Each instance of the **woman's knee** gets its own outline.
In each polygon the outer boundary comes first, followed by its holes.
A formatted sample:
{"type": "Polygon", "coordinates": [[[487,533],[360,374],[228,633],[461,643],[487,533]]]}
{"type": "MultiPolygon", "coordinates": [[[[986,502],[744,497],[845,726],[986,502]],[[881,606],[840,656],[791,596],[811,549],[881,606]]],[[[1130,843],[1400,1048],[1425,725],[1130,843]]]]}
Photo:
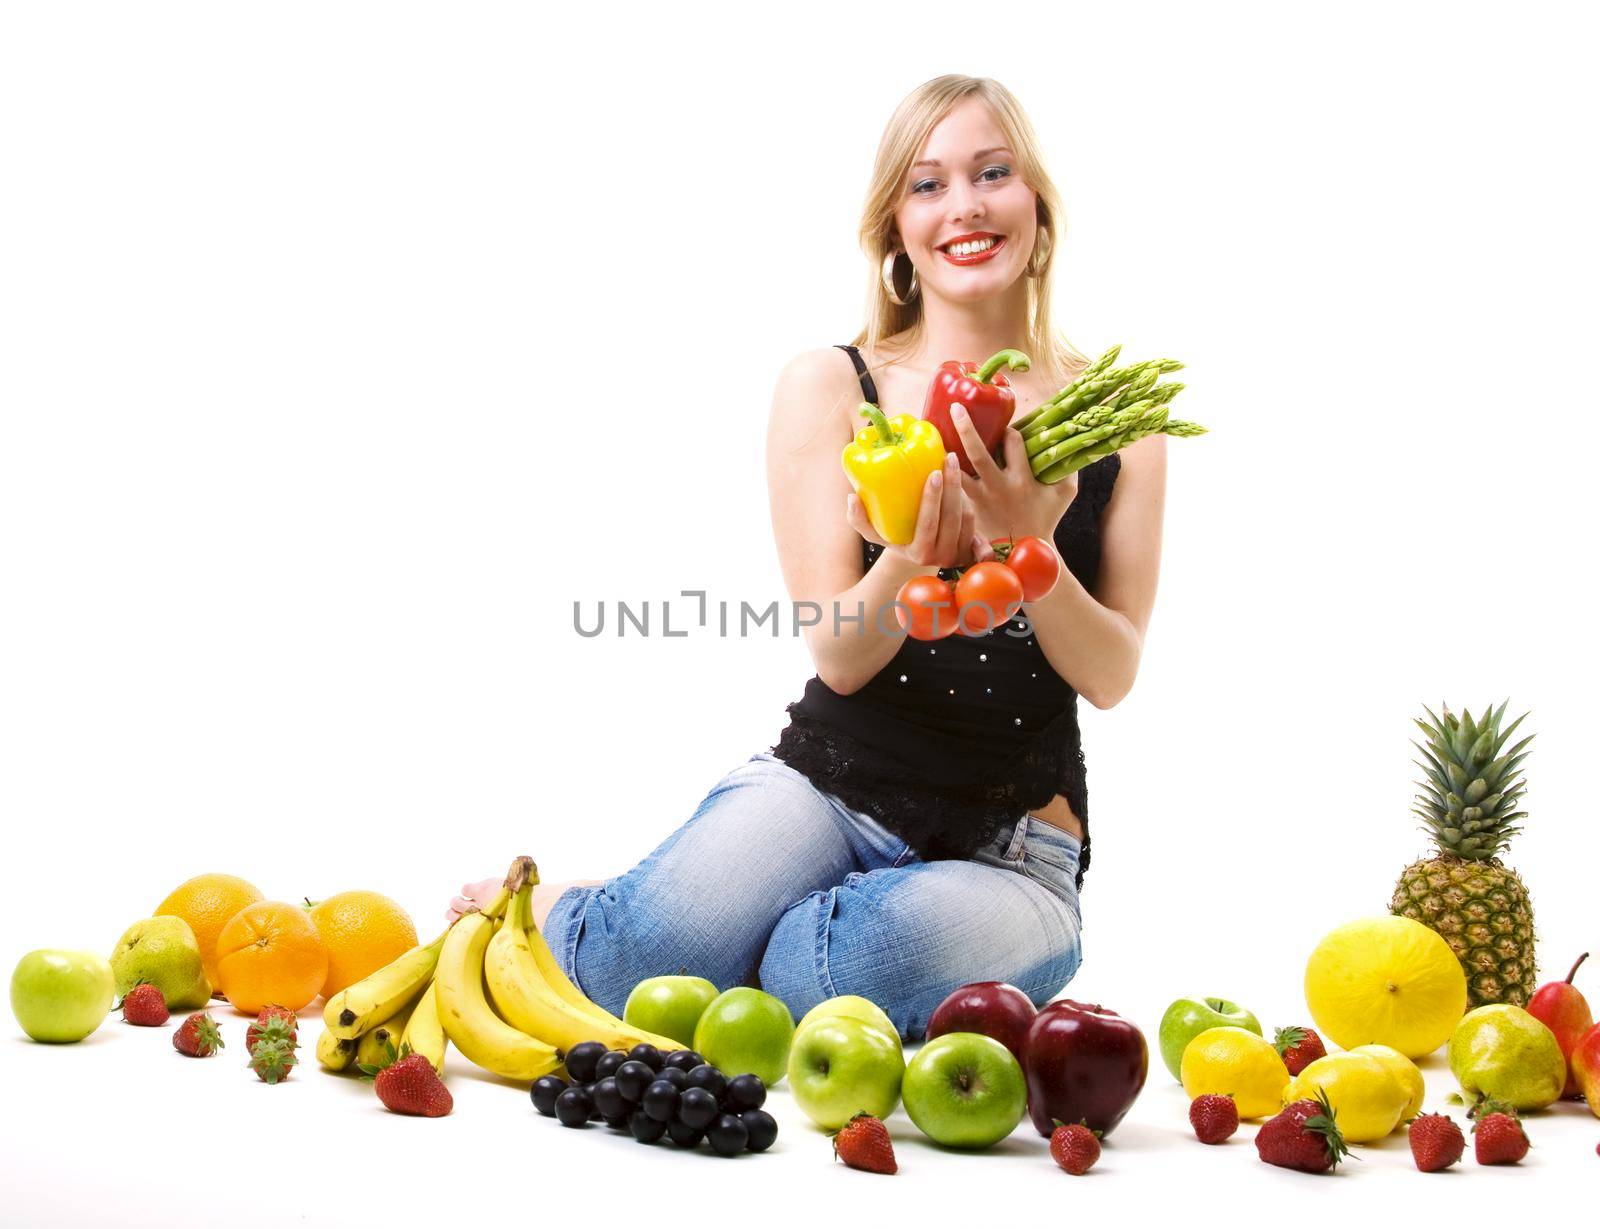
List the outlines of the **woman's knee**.
{"type": "Polygon", "coordinates": [[[937,910],[924,909],[912,895],[901,893],[887,895],[859,888],[843,895],[826,927],[829,978],[837,993],[861,995],[886,1010],[903,1037],[920,1038],[934,1009],[956,986],[997,976],[985,962],[973,959],[971,938],[941,921],[937,910]]]}
{"type": "Polygon", "coordinates": [[[828,928],[840,888],[835,887],[812,892],[792,904],[783,912],[767,939],[758,971],[760,988],[784,1001],[797,1022],[816,1005],[836,994],[828,975],[827,962],[828,928]]]}
{"type": "Polygon", "coordinates": [[[827,998],[847,994],[864,996],[886,1011],[904,1037],[922,1037],[931,1013],[953,989],[976,980],[1011,981],[1038,1005],[1051,1000],[1070,980],[1082,961],[1076,910],[1056,910],[1048,936],[1040,933],[1034,919],[992,904],[974,910],[972,886],[943,881],[924,864],[920,875],[910,869],[847,877],[845,883],[795,902],[779,921],[762,959],[761,985],[784,1000],[797,1017],[827,998]]]}
{"type": "Polygon", "coordinates": [[[887,1013],[902,1036],[916,1036],[932,1007],[924,1001],[944,975],[937,947],[908,933],[902,911],[859,885],[870,877],[856,872],[834,887],[813,893],[789,906],[772,932],[759,970],[762,988],[784,1000],[797,1020],[821,1002],[844,994],[865,997],[887,1013]]]}

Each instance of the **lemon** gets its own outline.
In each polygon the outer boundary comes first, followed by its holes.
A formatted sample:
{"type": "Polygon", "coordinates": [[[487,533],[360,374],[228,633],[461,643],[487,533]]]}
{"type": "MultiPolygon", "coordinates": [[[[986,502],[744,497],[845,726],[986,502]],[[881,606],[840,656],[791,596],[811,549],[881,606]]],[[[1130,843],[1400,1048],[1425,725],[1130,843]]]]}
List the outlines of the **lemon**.
{"type": "Polygon", "coordinates": [[[1373,1042],[1391,1047],[1411,1060],[1429,1054],[1447,1042],[1467,1007],[1466,977],[1458,960],[1443,937],[1417,921],[1391,916],[1354,921],[1334,929],[1321,941],[1308,960],[1304,985],[1306,1000],[1316,1026],[1324,1036],[1346,1050],[1373,1042]]]}
{"type": "Polygon", "coordinates": [[[1413,1062],[1391,1047],[1377,1044],[1355,1047],[1350,1053],[1368,1054],[1381,1062],[1400,1083],[1408,1098],[1406,1105],[1401,1114],[1401,1123],[1409,1123],[1421,1110],[1425,1093],[1425,1083],[1421,1072],[1413,1062]]]}
{"type": "Polygon", "coordinates": [[[1308,1064],[1288,1085],[1283,1094],[1284,1105],[1304,1099],[1315,1100],[1318,1089],[1325,1093],[1335,1112],[1337,1124],[1347,1141],[1354,1143],[1372,1142],[1390,1134],[1398,1124],[1408,1100],[1408,1092],[1382,1061],[1370,1055],[1347,1052],[1327,1056],[1308,1064]]]}
{"type": "Polygon", "coordinates": [[[1186,1095],[1191,1099],[1204,1094],[1232,1095],[1241,1119],[1255,1119],[1277,1114],[1283,1105],[1282,1093],[1289,1080],[1287,1068],[1273,1046],[1262,1037],[1241,1027],[1225,1026],[1209,1029],[1197,1035],[1184,1049],[1180,1065],[1180,1076],[1186,1095]]]}

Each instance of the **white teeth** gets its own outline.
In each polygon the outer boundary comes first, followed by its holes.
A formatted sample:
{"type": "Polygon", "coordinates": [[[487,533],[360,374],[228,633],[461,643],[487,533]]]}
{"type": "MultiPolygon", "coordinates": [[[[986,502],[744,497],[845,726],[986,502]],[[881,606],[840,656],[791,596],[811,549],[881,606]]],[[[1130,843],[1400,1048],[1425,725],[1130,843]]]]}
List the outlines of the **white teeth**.
{"type": "Polygon", "coordinates": [[[952,255],[967,255],[985,251],[994,246],[997,241],[993,236],[980,240],[950,245],[947,249],[952,255]]]}

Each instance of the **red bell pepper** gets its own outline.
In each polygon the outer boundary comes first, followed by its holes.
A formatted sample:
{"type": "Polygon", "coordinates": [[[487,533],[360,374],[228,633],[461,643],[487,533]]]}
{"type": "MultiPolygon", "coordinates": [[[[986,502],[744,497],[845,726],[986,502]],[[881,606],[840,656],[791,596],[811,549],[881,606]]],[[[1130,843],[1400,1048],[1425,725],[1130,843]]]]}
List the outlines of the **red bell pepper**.
{"type": "Polygon", "coordinates": [[[948,361],[940,366],[929,387],[922,417],[936,426],[948,451],[956,452],[962,469],[971,476],[976,474],[950,418],[950,406],[955,403],[963,404],[973,425],[991,455],[996,455],[1015,410],[1015,394],[1000,367],[1025,373],[1031,365],[1027,356],[1017,350],[1003,349],[981,365],[972,362],[948,361]]]}

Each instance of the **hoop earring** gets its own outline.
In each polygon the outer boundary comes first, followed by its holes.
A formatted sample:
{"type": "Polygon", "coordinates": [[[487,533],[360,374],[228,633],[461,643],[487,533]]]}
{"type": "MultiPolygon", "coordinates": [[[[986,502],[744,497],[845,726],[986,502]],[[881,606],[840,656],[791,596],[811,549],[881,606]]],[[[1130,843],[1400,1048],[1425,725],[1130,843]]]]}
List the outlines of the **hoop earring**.
{"type": "Polygon", "coordinates": [[[1052,247],[1048,231],[1040,230],[1038,240],[1025,268],[1025,275],[1031,278],[1037,278],[1041,273],[1049,257],[1052,247]]]}
{"type": "Polygon", "coordinates": [[[882,263],[881,280],[888,298],[895,305],[904,306],[916,297],[919,289],[916,271],[914,265],[908,290],[905,298],[898,297],[894,282],[894,267],[897,256],[904,254],[900,251],[890,251],[882,263]]]}

